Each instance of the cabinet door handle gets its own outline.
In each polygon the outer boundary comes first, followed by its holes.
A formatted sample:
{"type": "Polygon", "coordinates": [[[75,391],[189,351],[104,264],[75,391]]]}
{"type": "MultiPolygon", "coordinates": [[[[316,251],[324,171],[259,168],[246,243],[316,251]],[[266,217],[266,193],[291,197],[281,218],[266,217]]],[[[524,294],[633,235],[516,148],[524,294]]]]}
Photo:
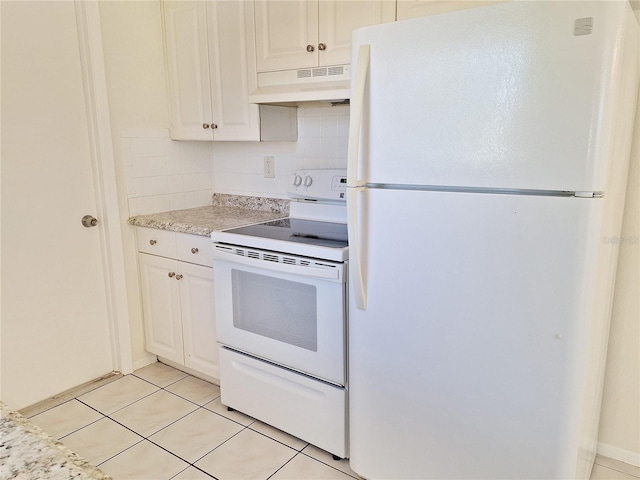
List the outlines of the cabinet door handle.
{"type": "Polygon", "coordinates": [[[195,247],[193,248],[191,248],[191,253],[193,254],[197,254],[199,251],[199,249],[195,247]]]}
{"type": "Polygon", "coordinates": [[[309,52],[313,52],[315,49],[316,48],[312,45],[310,44],[306,46],[306,51],[309,52]]]}
{"type": "Polygon", "coordinates": [[[169,278],[173,278],[176,275],[175,272],[169,272],[168,275],[169,278]]]}
{"type": "Polygon", "coordinates": [[[217,129],[218,127],[218,125],[213,123],[210,125],[211,129],[217,129]]]}
{"type": "Polygon", "coordinates": [[[210,128],[210,125],[206,123],[203,123],[202,127],[204,128],[202,129],[206,129],[210,128]]]}
{"type": "Polygon", "coordinates": [[[322,51],[326,50],[326,44],[322,43],[319,43],[318,48],[321,52],[322,51]]]}
{"type": "Polygon", "coordinates": [[[153,246],[154,245],[158,242],[157,241],[153,239],[151,239],[150,241],[149,239],[149,244],[153,246]]]}
{"type": "Polygon", "coordinates": [[[176,280],[180,280],[184,277],[183,276],[182,274],[178,274],[175,276],[176,280]]]}

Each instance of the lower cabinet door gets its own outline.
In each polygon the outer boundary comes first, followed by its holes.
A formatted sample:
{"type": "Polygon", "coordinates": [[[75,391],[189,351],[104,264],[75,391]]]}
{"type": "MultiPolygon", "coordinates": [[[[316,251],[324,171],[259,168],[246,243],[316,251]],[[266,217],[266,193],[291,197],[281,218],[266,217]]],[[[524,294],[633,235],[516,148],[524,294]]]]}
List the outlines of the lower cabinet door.
{"type": "Polygon", "coordinates": [[[216,341],[216,334],[214,304],[213,268],[179,262],[179,269],[182,276],[179,281],[184,345],[184,365],[214,378],[219,379],[219,370],[218,347],[216,341]]]}
{"type": "Polygon", "coordinates": [[[183,363],[183,344],[181,319],[179,285],[176,279],[178,261],[147,254],[139,253],[138,257],[140,270],[142,300],[143,304],[146,348],[149,352],[179,363],[183,363]]]}
{"type": "Polygon", "coordinates": [[[221,402],[225,405],[258,419],[342,458],[347,458],[346,393],[345,389],[311,378],[226,348],[220,347],[220,368],[221,402]]]}

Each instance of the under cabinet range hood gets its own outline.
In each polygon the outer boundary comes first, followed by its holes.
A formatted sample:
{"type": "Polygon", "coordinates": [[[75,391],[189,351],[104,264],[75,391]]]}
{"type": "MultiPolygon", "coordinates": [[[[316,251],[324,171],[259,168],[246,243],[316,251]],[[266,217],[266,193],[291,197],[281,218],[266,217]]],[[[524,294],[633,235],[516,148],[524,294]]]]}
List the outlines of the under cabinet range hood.
{"type": "Polygon", "coordinates": [[[350,98],[350,65],[335,65],[337,66],[319,67],[259,73],[258,78],[258,88],[249,94],[250,103],[265,104],[296,104],[302,102],[342,102],[350,98]]]}

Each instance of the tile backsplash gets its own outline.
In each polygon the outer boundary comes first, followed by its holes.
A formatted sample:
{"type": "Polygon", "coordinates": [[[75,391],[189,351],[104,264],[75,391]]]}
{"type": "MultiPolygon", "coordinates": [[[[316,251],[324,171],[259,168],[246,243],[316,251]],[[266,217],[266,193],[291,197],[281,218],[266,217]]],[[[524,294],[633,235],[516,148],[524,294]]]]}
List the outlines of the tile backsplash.
{"type": "Polygon", "coordinates": [[[146,214],[179,209],[210,205],[214,193],[282,198],[286,198],[286,192],[291,170],[299,168],[345,168],[348,140],[349,106],[298,108],[298,142],[199,142],[171,141],[168,129],[126,129],[121,132],[121,157],[124,165],[130,215],[146,214]],[[275,178],[263,178],[263,160],[266,155],[275,157],[275,178]]]}

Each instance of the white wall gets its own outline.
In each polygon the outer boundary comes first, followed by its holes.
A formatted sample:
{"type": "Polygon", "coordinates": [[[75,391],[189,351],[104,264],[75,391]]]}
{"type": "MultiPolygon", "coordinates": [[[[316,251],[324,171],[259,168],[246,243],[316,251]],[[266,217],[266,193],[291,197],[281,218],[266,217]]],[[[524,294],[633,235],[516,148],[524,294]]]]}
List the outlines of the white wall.
{"type": "MultiPolygon", "coordinates": [[[[348,108],[299,110],[300,140],[295,143],[215,143],[173,142],[168,139],[167,97],[165,88],[159,1],[101,2],[102,23],[115,148],[118,165],[123,216],[195,205],[209,199],[199,192],[207,191],[212,182],[214,192],[281,197],[285,195],[288,170],[299,167],[345,167],[348,108]],[[276,179],[263,179],[263,155],[274,155],[276,159],[276,179]],[[210,156],[209,168],[200,160],[205,154],[210,156]],[[194,171],[193,162],[200,165],[201,170],[194,171]]],[[[640,382],[638,350],[638,328],[640,287],[638,280],[638,212],[640,208],[638,161],[640,146],[636,140],[634,165],[631,172],[623,231],[601,422],[600,438],[602,453],[635,462],[640,452],[639,438],[640,382]]],[[[142,347],[142,325],[138,293],[132,228],[124,225],[124,239],[128,257],[128,290],[130,294],[132,334],[135,340],[134,361],[140,364],[147,360],[142,347]]]]}
{"type": "Polygon", "coordinates": [[[640,466],[640,213],[640,99],[636,112],[634,142],[628,182],[622,232],[620,238],[620,248],[612,317],[601,415],[598,450],[601,454],[640,466]]]}

